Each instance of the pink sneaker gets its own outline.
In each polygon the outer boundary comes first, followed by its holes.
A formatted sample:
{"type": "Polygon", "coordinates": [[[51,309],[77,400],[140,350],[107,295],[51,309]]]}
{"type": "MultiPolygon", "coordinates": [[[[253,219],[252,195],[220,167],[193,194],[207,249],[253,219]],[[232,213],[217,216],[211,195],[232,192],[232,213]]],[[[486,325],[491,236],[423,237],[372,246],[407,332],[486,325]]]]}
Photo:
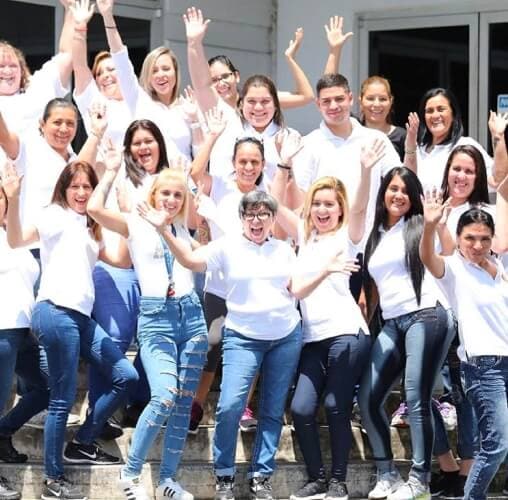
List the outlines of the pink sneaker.
{"type": "Polygon", "coordinates": [[[405,428],[409,427],[409,423],[408,410],[407,406],[405,402],[401,402],[399,406],[392,415],[391,424],[389,424],[393,427],[400,428],[405,428]]]}
{"type": "Polygon", "coordinates": [[[243,414],[240,420],[239,427],[242,432],[255,432],[257,425],[257,420],[254,415],[253,411],[247,406],[245,409],[243,414]]]}

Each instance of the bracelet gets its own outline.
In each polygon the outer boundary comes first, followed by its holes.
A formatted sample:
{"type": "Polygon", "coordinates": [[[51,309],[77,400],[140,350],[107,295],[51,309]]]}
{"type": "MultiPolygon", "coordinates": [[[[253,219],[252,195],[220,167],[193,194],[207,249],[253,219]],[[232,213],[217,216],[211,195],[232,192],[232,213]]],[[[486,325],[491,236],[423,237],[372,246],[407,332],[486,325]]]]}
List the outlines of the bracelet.
{"type": "Polygon", "coordinates": [[[288,171],[292,170],[292,167],[287,165],[279,164],[277,164],[277,167],[288,171]]]}
{"type": "Polygon", "coordinates": [[[416,149],[412,150],[405,149],[405,154],[410,155],[415,155],[416,153],[416,149]]]}
{"type": "Polygon", "coordinates": [[[194,122],[189,125],[189,126],[191,130],[193,130],[200,129],[202,126],[200,122],[194,122]]]}
{"type": "Polygon", "coordinates": [[[90,130],[90,134],[93,135],[100,140],[102,140],[103,136],[93,130],[90,130]]]}
{"type": "Polygon", "coordinates": [[[104,25],[105,29],[111,29],[116,30],[117,28],[117,26],[115,25],[107,26],[106,24],[105,27],[104,25]]]}
{"type": "Polygon", "coordinates": [[[84,28],[80,28],[76,27],[75,26],[74,31],[86,33],[87,31],[87,27],[85,26],[84,28]]]}

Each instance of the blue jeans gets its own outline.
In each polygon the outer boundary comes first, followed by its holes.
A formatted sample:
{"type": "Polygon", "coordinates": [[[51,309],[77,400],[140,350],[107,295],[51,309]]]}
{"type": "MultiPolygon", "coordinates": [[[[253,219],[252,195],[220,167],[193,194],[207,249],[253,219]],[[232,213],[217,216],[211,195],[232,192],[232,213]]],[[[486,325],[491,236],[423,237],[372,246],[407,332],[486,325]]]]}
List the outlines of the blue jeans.
{"type": "MultiPolygon", "coordinates": [[[[139,308],[139,284],[134,269],[123,269],[114,267],[100,261],[96,264],[93,274],[93,278],[95,290],[95,300],[92,315],[93,319],[105,330],[119,348],[122,353],[126,352],[130,346],[135,335],[139,308]]],[[[111,390],[111,384],[96,370],[90,367],[88,375],[89,390],[88,399],[92,407],[99,397],[111,390]]],[[[134,364],[139,373],[139,363],[134,364]]],[[[136,387],[134,392],[138,392],[136,387]]]]}
{"type": "Polygon", "coordinates": [[[508,454],[508,356],[476,356],[462,364],[465,394],[472,404],[477,417],[480,434],[480,449],[475,459],[467,479],[464,491],[464,499],[482,500],[486,498],[489,485],[508,454]]]}
{"type": "Polygon", "coordinates": [[[453,329],[448,328],[447,313],[439,304],[438,307],[428,308],[387,320],[372,347],[370,360],[360,386],[359,400],[363,424],[367,433],[379,472],[386,472],[393,469],[389,422],[384,408],[384,404],[393,386],[400,378],[401,373],[405,368],[405,379],[404,383],[409,414],[412,449],[412,467],[410,473],[426,484],[430,479],[431,462],[434,437],[433,420],[431,410],[432,393],[436,378],[446,356],[454,333],[453,329]]]}
{"type": "Polygon", "coordinates": [[[0,330],[0,415],[2,415],[12,387],[15,372],[20,380],[24,381],[28,390],[23,393],[17,405],[0,419],[0,436],[5,437],[13,434],[34,415],[47,407],[49,396],[47,364],[44,351],[40,349],[36,339],[28,328],[18,328],[0,330]]]}
{"type": "Polygon", "coordinates": [[[207,348],[207,330],[201,306],[197,296],[194,292],[183,297],[171,298],[141,297],[138,324],[138,339],[141,351],[141,357],[146,370],[151,394],[151,399],[139,418],[132,440],[127,462],[121,475],[128,477],[136,477],[140,475],[146,456],[162,427],[167,422],[165,432],[160,471],[161,482],[168,478],[174,478],[181,458],[187,435],[192,401],[199,382],[202,368],[206,358],[207,348]]]}
{"type": "Polygon", "coordinates": [[[235,456],[239,421],[245,408],[249,391],[256,373],[260,372],[259,388],[260,392],[258,404],[258,423],[249,473],[249,477],[270,476],[275,468],[275,455],[278,445],[283,423],[283,415],[288,391],[292,382],[297,365],[301,348],[301,327],[299,323],[290,334],[278,340],[258,340],[246,337],[233,330],[225,328],[223,339],[223,370],[220,396],[216,413],[216,426],[213,447],[215,475],[220,476],[233,476],[235,472],[235,456]]]}
{"type": "Polygon", "coordinates": [[[350,419],[356,386],[368,361],[371,343],[370,338],[361,331],[356,335],[340,335],[315,342],[306,343],[303,347],[299,362],[297,382],[291,408],[297,439],[305,461],[309,479],[313,481],[326,476],[321,454],[318,425],[316,421],[316,415],[323,395],[329,428],[332,457],[332,465],[331,476],[342,482],[346,480],[347,465],[352,442],[352,436],[350,419]]]}
{"type": "Polygon", "coordinates": [[[48,478],[57,479],[63,475],[62,455],[67,417],[75,399],[77,387],[78,366],[80,355],[107,379],[112,381],[111,391],[101,396],[93,407],[75,437],[79,442],[90,444],[101,431],[105,422],[123,401],[129,388],[138,380],[137,372],[108,335],[95,321],[77,311],[55,305],[49,301],[43,301],[36,304],[32,317],[32,327],[47,354],[49,374],[50,400],[44,432],[44,455],[45,471],[48,478]]]}

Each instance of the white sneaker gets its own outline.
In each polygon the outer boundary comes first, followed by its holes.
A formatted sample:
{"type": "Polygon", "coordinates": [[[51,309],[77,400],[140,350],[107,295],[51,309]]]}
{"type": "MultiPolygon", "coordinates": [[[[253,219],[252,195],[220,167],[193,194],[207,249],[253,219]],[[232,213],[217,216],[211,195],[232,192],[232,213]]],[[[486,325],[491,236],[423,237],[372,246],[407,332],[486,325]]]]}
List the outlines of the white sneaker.
{"type": "MultiPolygon", "coordinates": [[[[46,409],[33,416],[30,420],[27,421],[24,425],[31,428],[40,429],[44,429],[45,422],[48,414],[48,410],[46,409]]],[[[79,415],[69,413],[66,425],[69,426],[75,426],[80,424],[80,419],[79,415]]]]}
{"type": "Polygon", "coordinates": [[[420,482],[415,476],[410,476],[407,482],[394,491],[388,495],[387,500],[430,500],[431,496],[430,491],[429,484],[424,483],[420,482]]]}
{"type": "Polygon", "coordinates": [[[377,481],[375,486],[368,494],[368,498],[371,500],[379,500],[387,498],[391,493],[401,487],[404,483],[398,471],[395,471],[378,474],[377,481]]]}
{"type": "Polygon", "coordinates": [[[125,496],[126,500],[150,500],[150,499],[140,481],[139,477],[132,478],[124,477],[120,476],[118,483],[119,488],[125,496]]]}
{"type": "Polygon", "coordinates": [[[181,485],[176,481],[170,478],[167,478],[157,487],[156,492],[156,500],[165,500],[169,499],[176,500],[194,500],[194,496],[189,492],[183,489],[181,485]]]}

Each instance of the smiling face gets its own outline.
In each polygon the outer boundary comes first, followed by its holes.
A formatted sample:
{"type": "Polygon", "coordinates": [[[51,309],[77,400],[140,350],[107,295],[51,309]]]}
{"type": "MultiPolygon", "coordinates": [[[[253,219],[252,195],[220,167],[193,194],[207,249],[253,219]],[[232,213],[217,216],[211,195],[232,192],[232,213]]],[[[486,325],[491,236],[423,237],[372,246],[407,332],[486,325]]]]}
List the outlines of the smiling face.
{"type": "Polygon", "coordinates": [[[264,167],[264,161],[260,149],[256,144],[250,142],[246,142],[238,145],[233,162],[236,175],[236,181],[239,188],[242,192],[248,192],[256,188],[255,184],[261,173],[264,167]]]}
{"type": "Polygon", "coordinates": [[[348,91],[343,87],[334,86],[334,87],[325,88],[320,91],[316,102],[323,118],[326,124],[332,129],[335,127],[340,126],[349,122],[353,100],[352,93],[348,91]]]}
{"type": "Polygon", "coordinates": [[[67,149],[74,138],[77,130],[77,117],[75,109],[69,106],[54,106],[45,120],[40,122],[40,129],[43,136],[47,142],[53,149],[64,157],[68,155],[67,149]]]}
{"type": "Polygon", "coordinates": [[[343,213],[342,208],[337,200],[337,196],[334,190],[327,188],[315,191],[310,208],[310,215],[311,221],[318,234],[325,234],[334,231],[338,226],[343,213]]]}
{"type": "Polygon", "coordinates": [[[117,77],[116,70],[112,58],[108,57],[101,60],[97,65],[95,79],[100,92],[107,98],[110,99],[121,100],[122,96],[117,77]]]}
{"type": "Polygon", "coordinates": [[[389,94],[385,85],[380,82],[373,82],[366,86],[360,100],[360,108],[361,112],[364,117],[367,127],[371,124],[376,125],[383,125],[388,123],[388,118],[393,102],[393,97],[389,94]]]}
{"type": "Polygon", "coordinates": [[[88,201],[92,193],[93,189],[92,185],[88,176],[84,171],[78,171],[73,177],[65,192],[65,196],[68,207],[77,213],[82,215],[86,215],[86,209],[88,201]]]}
{"type": "Polygon", "coordinates": [[[186,187],[179,181],[175,179],[167,179],[159,183],[153,194],[153,207],[158,210],[163,210],[167,212],[171,220],[178,216],[184,207],[186,192],[186,187]]]}
{"type": "Polygon", "coordinates": [[[245,237],[254,243],[260,245],[264,243],[270,235],[271,233],[274,221],[274,216],[270,210],[264,205],[260,205],[255,207],[248,207],[242,217],[243,233],[245,237]]]}
{"type": "Polygon", "coordinates": [[[170,103],[176,83],[176,72],[173,60],[169,54],[165,53],[157,57],[152,67],[149,82],[151,86],[161,101],[167,104],[170,103]]]}
{"type": "Polygon", "coordinates": [[[21,84],[22,74],[22,70],[21,65],[16,55],[13,50],[7,47],[0,47],[0,95],[5,96],[13,95],[19,92],[21,84]]]}
{"type": "Polygon", "coordinates": [[[467,202],[475,187],[476,175],[476,166],[472,157],[464,153],[456,153],[453,157],[448,173],[448,191],[454,205],[458,205],[467,202]]]}
{"type": "Polygon", "coordinates": [[[463,227],[461,232],[457,237],[457,245],[460,252],[466,260],[479,265],[483,261],[489,256],[492,244],[493,235],[491,230],[486,224],[478,223],[471,223],[463,227]]]}
{"type": "Polygon", "coordinates": [[[443,94],[439,94],[429,99],[428,99],[425,105],[425,122],[428,129],[432,136],[432,144],[440,144],[448,135],[453,122],[453,112],[449,101],[443,94]]]}
{"type": "Polygon", "coordinates": [[[149,174],[155,174],[157,170],[157,166],[159,162],[160,154],[159,146],[153,134],[148,130],[139,127],[133,134],[130,146],[130,151],[133,159],[149,174]]]}
{"type": "Polygon", "coordinates": [[[269,125],[273,118],[275,113],[275,104],[272,96],[268,88],[264,86],[250,86],[246,93],[242,103],[242,112],[244,117],[247,121],[256,131],[261,132],[269,125]]]}
{"type": "Polygon", "coordinates": [[[237,72],[232,71],[227,65],[220,61],[215,61],[210,67],[210,71],[212,84],[219,96],[231,106],[235,107],[239,97],[237,87],[240,78],[237,72]]]}
{"type": "Polygon", "coordinates": [[[387,220],[389,227],[390,227],[397,223],[409,210],[411,206],[410,200],[407,191],[406,185],[399,175],[395,175],[388,185],[384,195],[384,203],[387,214],[387,220]]]}

